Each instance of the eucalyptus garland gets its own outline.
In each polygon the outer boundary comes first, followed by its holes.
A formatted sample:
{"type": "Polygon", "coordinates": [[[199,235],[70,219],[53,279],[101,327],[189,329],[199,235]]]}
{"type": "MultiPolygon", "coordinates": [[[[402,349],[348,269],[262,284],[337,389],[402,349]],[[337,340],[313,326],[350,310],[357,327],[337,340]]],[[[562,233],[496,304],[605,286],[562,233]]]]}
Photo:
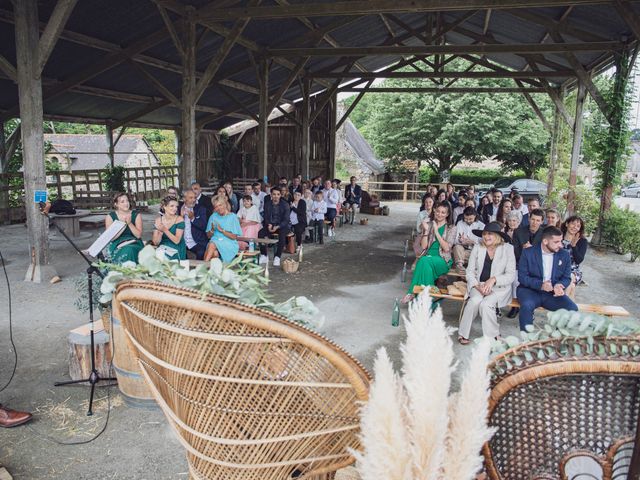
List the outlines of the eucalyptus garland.
{"type": "Polygon", "coordinates": [[[292,297],[281,303],[274,303],[266,290],[269,281],[261,267],[237,258],[225,265],[218,259],[214,259],[208,264],[202,264],[193,269],[187,269],[175,260],[167,260],[151,246],[146,246],[139,254],[139,263],[126,262],[121,265],[103,262],[97,263],[98,267],[108,272],[102,283],[100,302],[104,304],[110,303],[117,284],[125,279],[136,279],[149,280],[192,289],[200,292],[204,295],[213,294],[233,299],[245,304],[261,308],[285,316],[290,320],[311,328],[319,329],[324,319],[315,305],[308,298],[301,296],[292,297]]]}
{"type": "MultiPolygon", "coordinates": [[[[640,335],[640,321],[630,318],[618,318],[606,317],[592,313],[584,313],[562,309],[547,313],[547,322],[541,327],[527,324],[526,331],[520,333],[520,337],[512,336],[495,340],[492,345],[492,353],[498,355],[520,344],[549,339],[576,338],[586,338],[587,345],[594,346],[593,337],[607,337],[640,335]]],[[[640,351],[634,351],[633,355],[640,355],[640,351]]],[[[592,353],[588,351],[584,353],[592,353]]]]}

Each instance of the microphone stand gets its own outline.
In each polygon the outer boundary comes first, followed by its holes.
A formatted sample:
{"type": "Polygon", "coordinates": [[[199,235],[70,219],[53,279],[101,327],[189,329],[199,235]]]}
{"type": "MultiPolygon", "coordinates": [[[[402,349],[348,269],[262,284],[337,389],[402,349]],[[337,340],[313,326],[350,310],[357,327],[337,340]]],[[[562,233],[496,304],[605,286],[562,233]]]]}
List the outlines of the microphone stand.
{"type": "Polygon", "coordinates": [[[70,239],[63,228],[56,224],[55,219],[51,219],[47,213],[42,213],[53,221],[49,223],[54,226],[85,261],[89,265],[86,271],[88,282],[88,296],[90,329],[90,350],[91,372],[88,378],[84,379],[58,382],[54,382],[54,386],[64,386],[88,382],[91,386],[87,416],[93,416],[92,410],[95,388],[98,383],[102,381],[118,381],[114,377],[101,378],[97,370],[95,360],[95,348],[93,302],[93,275],[95,274],[104,279],[103,273],[97,267],[93,265],[93,261],[70,239]]]}

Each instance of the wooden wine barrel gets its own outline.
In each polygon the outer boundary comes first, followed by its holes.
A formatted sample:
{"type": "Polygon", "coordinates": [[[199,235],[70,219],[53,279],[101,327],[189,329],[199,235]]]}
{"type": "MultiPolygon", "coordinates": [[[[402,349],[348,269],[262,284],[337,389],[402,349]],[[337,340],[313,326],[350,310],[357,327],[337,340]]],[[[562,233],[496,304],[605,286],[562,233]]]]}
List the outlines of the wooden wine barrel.
{"type": "Polygon", "coordinates": [[[111,352],[113,360],[113,370],[118,380],[118,387],[127,405],[137,408],[157,408],[157,404],[150,390],[147,385],[138,363],[134,349],[127,340],[123,327],[118,317],[120,310],[119,306],[114,298],[112,302],[112,318],[105,321],[105,326],[111,334],[111,352]]]}

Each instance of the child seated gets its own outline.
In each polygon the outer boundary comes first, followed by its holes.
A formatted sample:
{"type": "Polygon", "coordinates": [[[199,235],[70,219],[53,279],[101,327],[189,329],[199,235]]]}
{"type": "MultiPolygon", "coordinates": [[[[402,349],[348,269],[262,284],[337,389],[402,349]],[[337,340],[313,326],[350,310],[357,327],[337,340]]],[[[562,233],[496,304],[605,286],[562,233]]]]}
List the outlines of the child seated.
{"type": "Polygon", "coordinates": [[[327,207],[322,191],[318,191],[314,196],[314,200],[312,204],[311,210],[312,214],[312,224],[314,227],[315,232],[317,232],[318,238],[318,242],[323,245],[323,235],[324,223],[325,215],[327,211],[327,207]]]}
{"type": "MultiPolygon", "coordinates": [[[[240,223],[243,237],[253,238],[257,238],[261,227],[262,220],[259,211],[258,206],[253,205],[253,200],[251,195],[245,195],[242,199],[242,205],[237,213],[240,223]]],[[[239,246],[240,250],[246,250],[248,246],[247,242],[240,241],[239,246]]]]}

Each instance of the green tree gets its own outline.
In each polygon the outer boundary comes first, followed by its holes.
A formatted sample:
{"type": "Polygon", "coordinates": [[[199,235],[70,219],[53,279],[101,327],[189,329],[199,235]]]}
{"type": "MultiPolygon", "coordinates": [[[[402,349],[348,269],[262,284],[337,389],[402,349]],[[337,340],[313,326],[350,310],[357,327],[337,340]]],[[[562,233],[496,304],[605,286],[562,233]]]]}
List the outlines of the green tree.
{"type": "MultiPolygon", "coordinates": [[[[352,119],[379,156],[386,159],[391,169],[398,167],[402,160],[412,160],[424,163],[437,173],[455,168],[463,160],[478,162],[487,157],[496,156],[503,161],[508,170],[522,170],[531,175],[546,162],[549,136],[524,98],[518,94],[489,93],[485,94],[462,94],[448,93],[438,94],[390,93],[365,95],[352,114],[352,119]]],[[[512,86],[508,80],[490,79],[475,80],[465,79],[457,82],[455,87],[497,87],[512,86]]],[[[384,81],[384,86],[399,87],[415,87],[434,86],[423,80],[392,79],[384,81]]],[[[453,61],[447,67],[448,71],[463,71],[467,65],[464,61],[453,61]]],[[[543,110],[551,110],[542,100],[543,110]]],[[[349,105],[351,100],[344,103],[349,105]]]]}

